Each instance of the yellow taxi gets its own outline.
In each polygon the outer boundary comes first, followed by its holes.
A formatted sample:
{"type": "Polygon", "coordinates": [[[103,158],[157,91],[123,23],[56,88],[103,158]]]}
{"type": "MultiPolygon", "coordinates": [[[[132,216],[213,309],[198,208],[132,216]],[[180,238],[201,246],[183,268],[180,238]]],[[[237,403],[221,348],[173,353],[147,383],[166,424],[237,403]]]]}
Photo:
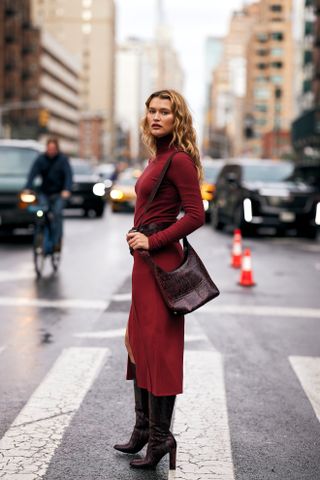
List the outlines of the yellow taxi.
{"type": "Polygon", "coordinates": [[[202,161],[203,170],[204,174],[204,178],[201,187],[201,193],[205,212],[206,216],[206,221],[210,221],[210,205],[214,198],[215,190],[215,184],[219,173],[223,164],[223,160],[217,159],[212,159],[206,156],[202,161]]]}
{"type": "Polygon", "coordinates": [[[130,212],[134,211],[136,200],[135,185],[138,178],[141,174],[141,170],[134,168],[129,168],[119,174],[119,175],[112,187],[110,193],[110,200],[112,212],[117,212],[126,211],[130,212]]]}

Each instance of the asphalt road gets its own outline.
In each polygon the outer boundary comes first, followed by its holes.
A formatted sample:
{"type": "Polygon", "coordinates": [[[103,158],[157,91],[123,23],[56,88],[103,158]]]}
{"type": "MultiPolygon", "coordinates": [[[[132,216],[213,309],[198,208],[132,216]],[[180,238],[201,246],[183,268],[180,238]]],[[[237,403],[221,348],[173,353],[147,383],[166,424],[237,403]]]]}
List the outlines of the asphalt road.
{"type": "MultiPolygon", "coordinates": [[[[37,282],[33,270],[30,238],[0,239],[0,437],[0,479],[90,480],[168,479],[168,462],[165,458],[154,473],[129,470],[129,457],[114,452],[112,444],[127,439],[133,424],[132,384],[125,381],[126,356],[123,344],[123,333],[130,304],[130,277],[132,259],[127,250],[125,234],[132,224],[131,214],[112,214],[109,210],[103,219],[66,218],[65,241],[61,269],[55,277],[48,266],[44,278],[37,282]]],[[[221,290],[221,297],[186,318],[185,392],[177,401],[173,427],[179,446],[176,473],[170,472],[169,479],[196,480],[320,480],[320,243],[294,238],[262,237],[244,240],[244,245],[251,249],[255,287],[247,288],[238,285],[240,271],[230,268],[231,234],[214,232],[209,225],[189,237],[221,290]]]]}

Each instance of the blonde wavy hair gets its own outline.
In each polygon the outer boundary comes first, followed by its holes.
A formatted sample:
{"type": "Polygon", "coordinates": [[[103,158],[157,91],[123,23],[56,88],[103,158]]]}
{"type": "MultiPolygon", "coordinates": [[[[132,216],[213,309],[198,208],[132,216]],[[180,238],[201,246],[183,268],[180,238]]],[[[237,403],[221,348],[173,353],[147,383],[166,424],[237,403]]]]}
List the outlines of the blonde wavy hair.
{"type": "Polygon", "coordinates": [[[168,100],[170,100],[172,110],[174,117],[173,137],[170,146],[173,145],[189,154],[196,166],[198,173],[199,181],[202,181],[203,177],[203,171],[201,163],[199,150],[197,144],[196,133],[193,126],[192,117],[186,101],[183,96],[174,90],[170,89],[166,89],[152,93],[145,103],[146,107],[146,112],[141,122],[142,141],[152,155],[156,155],[156,138],[150,132],[147,120],[147,115],[150,103],[153,98],[158,98],[168,100]]]}

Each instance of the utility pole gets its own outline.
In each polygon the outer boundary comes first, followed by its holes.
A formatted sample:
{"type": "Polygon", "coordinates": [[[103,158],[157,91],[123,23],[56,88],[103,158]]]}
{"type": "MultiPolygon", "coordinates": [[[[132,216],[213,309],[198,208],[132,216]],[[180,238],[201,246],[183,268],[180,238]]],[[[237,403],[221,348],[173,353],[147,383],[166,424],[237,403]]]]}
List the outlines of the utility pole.
{"type": "Polygon", "coordinates": [[[41,108],[41,104],[39,102],[31,101],[29,102],[14,102],[5,104],[1,106],[0,107],[0,139],[3,138],[3,114],[7,113],[8,112],[16,110],[31,109],[36,109],[41,108]]]}

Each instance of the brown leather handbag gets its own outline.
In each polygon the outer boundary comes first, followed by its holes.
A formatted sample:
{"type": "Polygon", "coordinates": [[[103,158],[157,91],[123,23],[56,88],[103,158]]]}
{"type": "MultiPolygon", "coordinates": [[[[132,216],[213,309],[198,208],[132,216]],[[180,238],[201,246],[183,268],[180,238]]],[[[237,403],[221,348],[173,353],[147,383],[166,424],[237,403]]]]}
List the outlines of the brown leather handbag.
{"type": "MultiPolygon", "coordinates": [[[[147,250],[139,250],[140,254],[151,267],[163,298],[169,309],[176,315],[184,315],[192,312],[211,300],[215,298],[220,294],[219,290],[211,278],[203,263],[188,241],[184,236],[183,241],[184,257],[180,266],[174,270],[167,272],[155,263],[147,250]]],[[[145,212],[151,204],[169,167],[174,154],[167,161],[153,190],[151,193],[145,208],[145,212]]]]}

